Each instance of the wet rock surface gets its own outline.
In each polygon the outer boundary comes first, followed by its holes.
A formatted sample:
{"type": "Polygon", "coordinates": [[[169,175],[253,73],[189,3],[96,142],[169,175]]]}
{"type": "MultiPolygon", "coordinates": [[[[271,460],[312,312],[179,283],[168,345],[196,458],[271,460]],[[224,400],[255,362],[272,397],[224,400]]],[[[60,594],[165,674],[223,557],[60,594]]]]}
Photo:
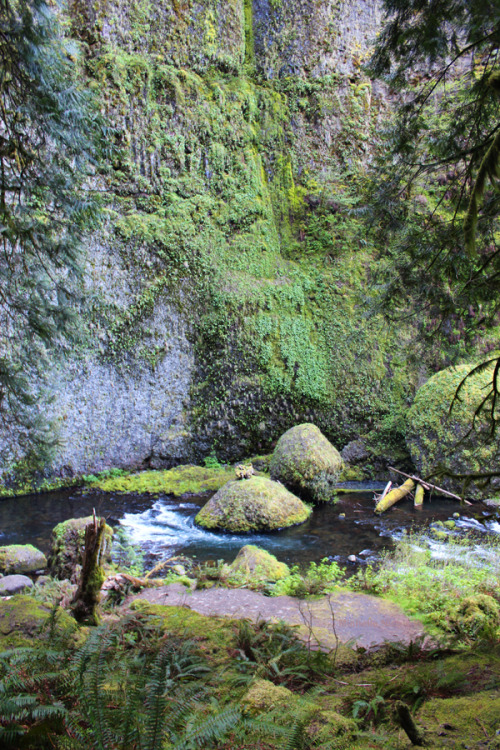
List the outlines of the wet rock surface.
{"type": "Polygon", "coordinates": [[[320,647],[328,650],[336,646],[335,632],[342,643],[353,642],[359,647],[369,648],[391,641],[407,643],[423,635],[423,627],[420,623],[410,620],[397,605],[368,595],[341,591],[320,599],[303,601],[289,596],[267,597],[260,593],[242,589],[215,588],[207,590],[190,592],[180,584],[171,584],[145,591],[128,599],[125,606],[135,599],[143,599],[151,603],[169,606],[186,606],[201,614],[207,615],[226,616],[238,619],[247,618],[253,621],[266,620],[276,621],[281,620],[289,624],[300,626],[300,635],[304,640],[311,639],[312,643],[319,643],[320,647]],[[307,625],[310,621],[312,629],[307,625]]]}

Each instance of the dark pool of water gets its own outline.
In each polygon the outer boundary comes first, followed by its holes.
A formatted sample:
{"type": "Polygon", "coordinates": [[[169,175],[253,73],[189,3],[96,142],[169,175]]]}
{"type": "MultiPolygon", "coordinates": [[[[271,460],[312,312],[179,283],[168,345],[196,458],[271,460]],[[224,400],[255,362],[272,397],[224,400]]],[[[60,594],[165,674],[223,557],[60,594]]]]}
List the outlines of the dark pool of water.
{"type": "Polygon", "coordinates": [[[269,534],[241,535],[209,532],[195,526],[194,518],[199,508],[208,500],[208,495],[179,498],[142,496],[66,490],[40,495],[32,495],[0,501],[0,544],[31,543],[43,550],[48,551],[51,529],[66,518],[87,516],[95,509],[97,514],[105,516],[112,525],[120,524],[127,530],[132,541],[141,547],[151,564],[157,560],[180,552],[201,560],[232,560],[243,544],[252,543],[265,548],[287,563],[304,563],[329,557],[345,563],[349,555],[355,555],[362,560],[375,559],[384,548],[390,548],[403,529],[425,529],[432,521],[449,519],[457,509],[461,514],[460,526],[466,531],[473,527],[494,534],[500,533],[499,520],[491,517],[491,510],[481,505],[463,508],[453,501],[438,497],[425,502],[422,511],[415,510],[411,500],[404,500],[380,517],[374,515],[373,491],[342,493],[337,504],[318,506],[306,524],[269,534]]]}

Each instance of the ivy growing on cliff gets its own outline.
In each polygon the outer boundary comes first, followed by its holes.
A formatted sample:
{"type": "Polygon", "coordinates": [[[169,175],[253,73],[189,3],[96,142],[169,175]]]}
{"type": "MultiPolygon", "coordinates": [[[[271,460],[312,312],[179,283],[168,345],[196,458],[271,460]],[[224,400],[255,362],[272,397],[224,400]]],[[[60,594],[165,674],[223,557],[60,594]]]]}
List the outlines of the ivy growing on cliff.
{"type": "Polygon", "coordinates": [[[48,446],[50,441],[35,408],[38,395],[28,385],[29,377],[42,370],[45,347],[65,347],[74,328],[78,283],[82,271],[81,242],[84,233],[97,220],[98,204],[88,188],[90,172],[95,168],[106,131],[103,119],[77,76],[77,51],[65,37],[55,14],[44,0],[0,0],[0,395],[0,419],[13,430],[23,448],[48,446]]]}

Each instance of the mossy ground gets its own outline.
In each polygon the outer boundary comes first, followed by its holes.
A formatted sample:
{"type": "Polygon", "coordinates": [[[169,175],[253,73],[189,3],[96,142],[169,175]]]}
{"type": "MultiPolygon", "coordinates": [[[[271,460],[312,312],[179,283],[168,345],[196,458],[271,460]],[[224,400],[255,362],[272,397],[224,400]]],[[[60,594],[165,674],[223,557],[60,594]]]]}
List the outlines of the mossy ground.
{"type": "Polygon", "coordinates": [[[188,494],[200,494],[204,492],[214,492],[235,476],[234,469],[230,467],[222,467],[212,468],[190,465],[186,465],[163,471],[145,471],[135,474],[123,474],[118,476],[92,480],[89,486],[108,492],[115,492],[145,494],[170,494],[176,496],[188,494]]]}

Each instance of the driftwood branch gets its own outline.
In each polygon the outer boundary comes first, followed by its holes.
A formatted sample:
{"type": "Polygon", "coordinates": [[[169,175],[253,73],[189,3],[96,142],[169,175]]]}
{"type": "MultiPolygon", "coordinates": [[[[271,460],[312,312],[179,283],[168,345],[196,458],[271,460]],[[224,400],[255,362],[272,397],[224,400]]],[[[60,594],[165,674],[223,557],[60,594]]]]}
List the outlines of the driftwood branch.
{"type": "Polygon", "coordinates": [[[446,490],[438,486],[421,479],[420,477],[413,475],[409,475],[394,468],[389,466],[388,469],[400,475],[412,480],[417,483],[421,485],[425,489],[429,490],[434,490],[444,495],[460,501],[470,505],[472,504],[461,497],[446,490]]]}

